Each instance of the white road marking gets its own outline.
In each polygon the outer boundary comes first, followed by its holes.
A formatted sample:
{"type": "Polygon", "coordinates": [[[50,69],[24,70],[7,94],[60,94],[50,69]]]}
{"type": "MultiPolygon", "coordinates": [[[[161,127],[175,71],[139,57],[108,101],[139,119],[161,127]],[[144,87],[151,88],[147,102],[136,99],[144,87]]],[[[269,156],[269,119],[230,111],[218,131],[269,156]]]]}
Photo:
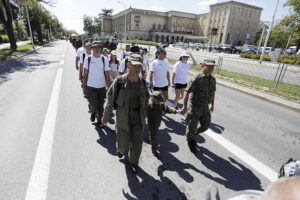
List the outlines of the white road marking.
{"type": "Polygon", "coordinates": [[[63,65],[64,64],[64,60],[60,60],[60,65],[63,65]]]}
{"type": "Polygon", "coordinates": [[[49,104],[39,142],[33,167],[27,189],[25,200],[46,200],[48,185],[48,181],[50,168],[52,149],[54,137],[56,123],[56,119],[59,100],[59,96],[62,76],[63,69],[58,69],[49,104]]]}
{"type": "Polygon", "coordinates": [[[273,170],[252,156],[245,151],[234,144],[219,134],[214,133],[211,129],[207,130],[205,134],[218,143],[230,152],[241,159],[242,161],[246,163],[255,170],[262,175],[272,182],[276,181],[278,178],[278,174],[273,170]]]}

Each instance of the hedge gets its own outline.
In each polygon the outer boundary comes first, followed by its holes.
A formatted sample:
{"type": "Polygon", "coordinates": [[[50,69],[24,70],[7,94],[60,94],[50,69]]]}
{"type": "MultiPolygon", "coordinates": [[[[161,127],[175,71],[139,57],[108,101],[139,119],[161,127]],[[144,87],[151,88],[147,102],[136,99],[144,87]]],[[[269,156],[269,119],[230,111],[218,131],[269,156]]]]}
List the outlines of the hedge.
{"type": "Polygon", "coordinates": [[[8,43],[9,41],[9,39],[7,35],[0,35],[0,43],[8,43]]]}
{"type": "MultiPolygon", "coordinates": [[[[300,65],[300,56],[298,55],[280,55],[280,56],[278,60],[279,63],[290,64],[296,65],[300,65]]],[[[240,57],[244,58],[255,59],[259,60],[260,59],[260,55],[252,54],[240,54],[240,57]]],[[[264,61],[270,61],[270,56],[268,55],[264,55],[263,58],[264,61]]]]}
{"type": "Polygon", "coordinates": [[[124,43],[130,43],[128,44],[133,43],[144,45],[156,46],[160,44],[159,43],[150,41],[136,40],[122,40],[119,42],[124,43]]]}

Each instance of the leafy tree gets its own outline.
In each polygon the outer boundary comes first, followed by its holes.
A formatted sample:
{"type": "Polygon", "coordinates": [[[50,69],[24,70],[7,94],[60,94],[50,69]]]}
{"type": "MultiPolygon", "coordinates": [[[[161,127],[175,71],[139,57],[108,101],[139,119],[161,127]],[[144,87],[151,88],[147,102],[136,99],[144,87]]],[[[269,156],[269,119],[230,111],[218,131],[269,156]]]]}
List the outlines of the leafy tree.
{"type": "Polygon", "coordinates": [[[105,16],[111,16],[114,10],[113,9],[109,9],[103,8],[105,9],[101,9],[102,13],[100,13],[100,15],[105,16]]]}
{"type": "Polygon", "coordinates": [[[83,17],[83,22],[84,26],[83,29],[87,34],[91,36],[93,33],[93,21],[92,17],[85,15],[83,17]]]}

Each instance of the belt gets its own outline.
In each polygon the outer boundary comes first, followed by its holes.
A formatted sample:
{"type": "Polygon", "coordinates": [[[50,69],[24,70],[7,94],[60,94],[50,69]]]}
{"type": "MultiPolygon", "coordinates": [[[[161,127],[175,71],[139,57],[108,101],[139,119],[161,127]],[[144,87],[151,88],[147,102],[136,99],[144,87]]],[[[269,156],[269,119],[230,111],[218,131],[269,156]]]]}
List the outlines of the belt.
{"type": "Polygon", "coordinates": [[[139,108],[130,108],[129,111],[133,112],[137,112],[141,109],[139,108]]]}

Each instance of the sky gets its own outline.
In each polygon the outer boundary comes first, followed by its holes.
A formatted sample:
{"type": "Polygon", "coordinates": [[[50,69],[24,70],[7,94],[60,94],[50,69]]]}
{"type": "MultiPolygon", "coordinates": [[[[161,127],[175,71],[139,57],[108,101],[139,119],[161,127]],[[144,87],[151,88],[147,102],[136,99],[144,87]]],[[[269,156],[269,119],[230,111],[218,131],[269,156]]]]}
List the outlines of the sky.
{"type": "MultiPolygon", "coordinates": [[[[153,0],[149,1],[141,0],[55,0],[56,2],[55,7],[49,8],[50,12],[57,16],[58,18],[63,24],[65,28],[74,30],[81,34],[85,31],[83,31],[83,15],[96,16],[100,13],[102,8],[114,9],[114,15],[121,11],[130,7],[135,8],[159,11],[163,11],[164,12],[172,10],[197,14],[205,13],[209,12],[209,5],[213,4],[228,1],[226,0],[153,0]]],[[[263,21],[271,21],[276,7],[277,0],[236,0],[236,1],[253,5],[263,8],[261,19],[263,21]]],[[[280,19],[289,14],[289,7],[284,7],[283,4],[288,0],[279,0],[279,4],[275,19],[280,19]]]]}

